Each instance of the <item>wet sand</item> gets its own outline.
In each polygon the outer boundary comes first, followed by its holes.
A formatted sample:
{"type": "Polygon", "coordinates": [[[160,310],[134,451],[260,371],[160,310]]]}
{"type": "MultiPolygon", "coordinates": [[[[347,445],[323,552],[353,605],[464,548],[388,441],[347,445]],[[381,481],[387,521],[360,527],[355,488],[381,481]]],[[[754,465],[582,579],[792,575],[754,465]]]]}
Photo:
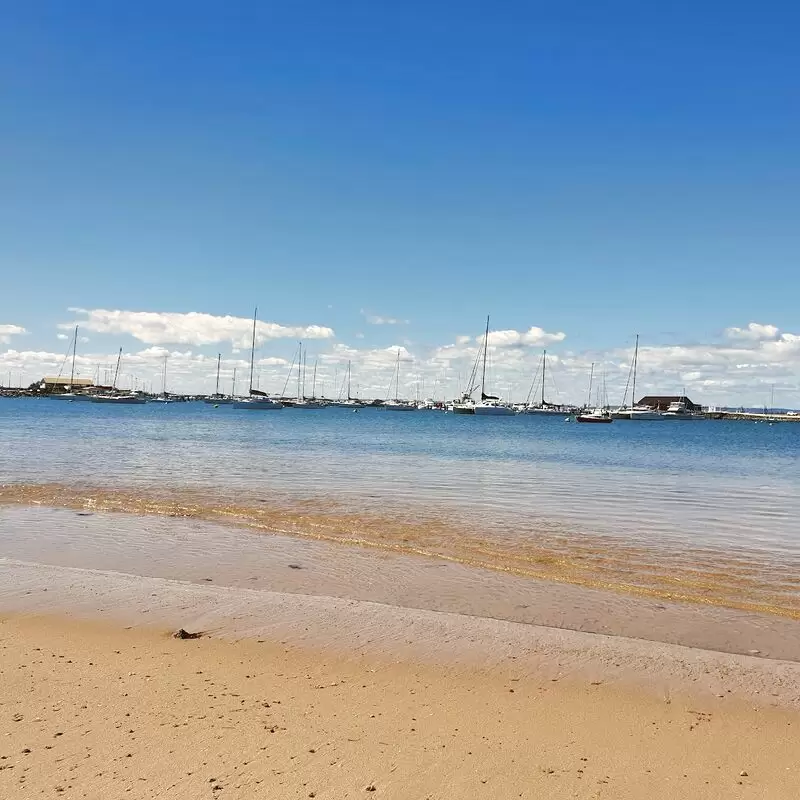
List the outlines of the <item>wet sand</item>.
{"type": "Polygon", "coordinates": [[[729,693],[656,692],[620,682],[553,674],[508,658],[490,668],[447,659],[432,661],[281,642],[274,638],[233,642],[221,639],[175,640],[158,627],[132,629],[59,617],[5,616],[0,622],[0,797],[149,798],[346,798],[377,797],[402,799],[541,798],[762,798],[794,800],[800,780],[797,750],[800,713],[729,693]]]}

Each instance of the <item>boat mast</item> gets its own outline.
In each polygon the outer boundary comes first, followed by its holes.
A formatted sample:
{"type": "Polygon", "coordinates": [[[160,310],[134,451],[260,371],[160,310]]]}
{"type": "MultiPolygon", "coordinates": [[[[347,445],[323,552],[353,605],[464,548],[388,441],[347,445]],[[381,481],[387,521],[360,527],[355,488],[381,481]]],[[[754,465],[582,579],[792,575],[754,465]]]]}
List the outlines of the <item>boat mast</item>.
{"type": "Polygon", "coordinates": [[[302,350],[302,342],[299,343],[297,362],[297,397],[298,403],[301,399],[301,372],[302,350]]]}
{"type": "Polygon", "coordinates": [[[395,382],[396,389],[395,398],[395,403],[399,403],[399,380],[400,358],[400,349],[398,346],[397,355],[396,367],[395,382]]]}
{"type": "Polygon", "coordinates": [[[587,407],[591,407],[591,395],[593,380],[593,376],[595,364],[593,361],[591,364],[589,385],[587,403],[587,407]]]}
{"type": "MultiPolygon", "coordinates": [[[[73,387],[75,368],[76,349],[77,345],[78,335],[78,327],[76,324],[74,335],[72,361],[70,383],[70,392],[73,392],[73,387]]],[[[9,385],[10,387],[10,380],[9,385]]]]}
{"type": "Polygon", "coordinates": [[[117,360],[116,365],[113,382],[112,383],[112,390],[116,390],[116,385],[119,373],[122,352],[122,348],[120,347],[117,360]]]}
{"type": "Polygon", "coordinates": [[[250,377],[249,394],[252,395],[253,387],[254,363],[254,357],[256,334],[257,306],[254,311],[252,334],[251,352],[250,369],[250,377]]]}
{"type": "Polygon", "coordinates": [[[215,396],[219,397],[219,387],[220,373],[221,353],[218,353],[218,360],[216,376],[216,383],[215,396]]]}
{"type": "Polygon", "coordinates": [[[543,350],[542,365],[542,380],[541,401],[541,405],[543,409],[545,405],[545,387],[546,365],[546,350],[547,349],[543,350]]]}
{"type": "Polygon", "coordinates": [[[351,400],[351,362],[352,361],[348,360],[347,375],[347,401],[351,400]]]}
{"type": "Polygon", "coordinates": [[[489,323],[489,315],[487,315],[486,327],[484,341],[483,362],[482,367],[481,390],[481,400],[484,400],[485,390],[486,362],[487,358],[489,323]]]}
{"type": "Polygon", "coordinates": [[[303,366],[302,389],[302,399],[305,400],[305,392],[307,373],[307,348],[303,355],[303,366]]]}
{"type": "Polygon", "coordinates": [[[235,397],[236,379],[236,367],[234,367],[232,381],[232,390],[231,397],[233,398],[235,397]]]}
{"type": "Polygon", "coordinates": [[[638,354],[639,334],[636,334],[636,340],[634,356],[633,367],[633,378],[632,387],[631,406],[631,410],[633,410],[635,403],[636,378],[637,376],[638,354]]]}
{"type": "Polygon", "coordinates": [[[316,400],[316,383],[317,363],[318,359],[315,359],[313,370],[312,381],[312,400],[316,400]]]}

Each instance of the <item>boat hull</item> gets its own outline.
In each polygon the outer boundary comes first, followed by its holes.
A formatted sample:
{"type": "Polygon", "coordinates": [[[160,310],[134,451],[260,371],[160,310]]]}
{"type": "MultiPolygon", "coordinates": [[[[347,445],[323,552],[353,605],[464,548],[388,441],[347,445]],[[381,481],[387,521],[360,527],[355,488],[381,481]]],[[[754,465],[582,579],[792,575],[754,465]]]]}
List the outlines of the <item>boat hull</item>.
{"type": "Polygon", "coordinates": [[[95,396],[91,398],[91,402],[95,403],[111,405],[142,405],[147,403],[147,399],[135,396],[127,397],[100,396],[95,396]]]}
{"type": "Polygon", "coordinates": [[[613,419],[609,416],[578,415],[577,414],[576,419],[577,423],[600,424],[605,424],[612,423],[613,419]]]}
{"type": "Polygon", "coordinates": [[[473,414],[483,416],[514,416],[516,412],[511,408],[507,406],[493,405],[486,405],[476,404],[473,414]]]}
{"type": "Polygon", "coordinates": [[[52,399],[56,399],[66,401],[72,401],[89,402],[91,401],[91,397],[87,395],[65,393],[63,394],[53,394],[47,395],[52,399]]]}
{"type": "Polygon", "coordinates": [[[261,400],[248,400],[236,401],[232,404],[234,409],[259,411],[262,410],[280,410],[284,408],[283,404],[279,402],[265,399],[261,400]]]}

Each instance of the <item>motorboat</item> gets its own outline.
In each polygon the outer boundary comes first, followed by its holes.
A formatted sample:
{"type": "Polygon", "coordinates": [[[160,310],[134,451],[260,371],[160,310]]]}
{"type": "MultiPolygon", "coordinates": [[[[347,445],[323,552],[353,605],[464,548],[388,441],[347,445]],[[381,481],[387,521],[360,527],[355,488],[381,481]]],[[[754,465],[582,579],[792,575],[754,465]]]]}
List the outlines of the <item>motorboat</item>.
{"type": "Polygon", "coordinates": [[[575,418],[578,423],[612,423],[613,419],[609,411],[599,408],[579,414],[577,414],[575,418]]]}

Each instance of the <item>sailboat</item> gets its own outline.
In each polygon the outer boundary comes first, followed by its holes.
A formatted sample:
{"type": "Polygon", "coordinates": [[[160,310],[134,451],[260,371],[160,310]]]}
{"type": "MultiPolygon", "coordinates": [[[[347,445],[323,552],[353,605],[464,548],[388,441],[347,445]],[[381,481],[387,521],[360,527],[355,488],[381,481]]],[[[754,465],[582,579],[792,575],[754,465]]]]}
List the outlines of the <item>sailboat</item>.
{"type": "Polygon", "coordinates": [[[234,401],[232,406],[236,409],[249,410],[278,410],[284,407],[282,403],[276,400],[269,398],[265,393],[253,388],[254,362],[256,332],[257,316],[257,306],[254,312],[252,334],[250,368],[249,396],[243,399],[234,401]]]}
{"type": "Polygon", "coordinates": [[[534,405],[530,403],[530,397],[535,387],[536,381],[536,374],[529,393],[527,403],[519,408],[520,413],[529,414],[542,414],[563,416],[566,409],[562,406],[548,403],[545,398],[545,384],[547,372],[547,352],[545,348],[543,351],[541,362],[541,396],[539,404],[534,405]]]}
{"type": "Polygon", "coordinates": [[[56,399],[72,401],[88,401],[91,399],[89,395],[80,393],[75,393],[73,384],[75,376],[75,368],[76,352],[78,336],[78,327],[76,325],[72,345],[72,359],[70,381],[67,392],[63,393],[50,393],[49,397],[56,399]]]}
{"type": "Polygon", "coordinates": [[[621,420],[660,420],[664,418],[662,414],[658,411],[645,406],[635,406],[636,382],[638,363],[639,335],[637,333],[632,366],[632,384],[631,403],[629,407],[625,408],[624,404],[614,411],[610,412],[611,418],[621,420]]]}
{"type": "Polygon", "coordinates": [[[389,388],[389,393],[391,393],[391,386],[395,384],[395,396],[394,400],[388,400],[383,403],[382,408],[392,411],[418,411],[417,404],[399,398],[399,381],[400,359],[401,350],[398,346],[396,364],[394,377],[389,388]]]}
{"type": "Polygon", "coordinates": [[[174,399],[169,397],[166,389],[167,383],[167,363],[169,355],[167,352],[164,357],[164,363],[162,381],[162,392],[160,396],[151,399],[150,402],[153,402],[163,404],[173,403],[174,399]]]}
{"type": "Polygon", "coordinates": [[[599,401],[599,388],[598,391],[598,401],[597,405],[594,409],[590,409],[594,369],[595,365],[593,361],[591,365],[587,402],[587,406],[584,412],[576,415],[575,420],[579,423],[612,423],[613,420],[608,410],[602,407],[599,401]]]}
{"type": "Polygon", "coordinates": [[[299,354],[302,354],[302,381],[301,378],[301,358],[298,354],[297,391],[297,399],[290,406],[294,408],[310,410],[324,407],[324,403],[315,399],[316,373],[317,366],[316,361],[313,370],[312,391],[312,398],[305,398],[305,391],[306,361],[306,354],[303,350],[302,342],[299,346],[299,354]]]}
{"type": "Polygon", "coordinates": [[[475,403],[473,413],[476,415],[499,416],[512,416],[516,413],[512,407],[501,402],[500,398],[486,393],[486,365],[488,349],[489,317],[487,314],[487,319],[484,340],[481,383],[481,402],[475,403]]]}
{"type": "Polygon", "coordinates": [[[112,386],[112,394],[90,395],[91,402],[96,403],[119,405],[145,404],[147,402],[144,397],[131,391],[126,393],[118,393],[116,387],[121,363],[122,353],[122,347],[119,350],[112,386]]]}
{"type": "MultiPolygon", "coordinates": [[[[227,397],[219,393],[220,375],[221,353],[218,353],[218,358],[216,374],[215,394],[204,399],[204,403],[216,405],[221,404],[229,404],[233,402],[233,394],[231,397],[227,397]]],[[[235,369],[234,371],[234,388],[235,386],[235,369]]]]}
{"type": "Polygon", "coordinates": [[[363,403],[357,399],[352,397],[351,390],[351,361],[348,360],[346,375],[336,401],[329,403],[330,406],[357,409],[362,407],[363,403]]]}

